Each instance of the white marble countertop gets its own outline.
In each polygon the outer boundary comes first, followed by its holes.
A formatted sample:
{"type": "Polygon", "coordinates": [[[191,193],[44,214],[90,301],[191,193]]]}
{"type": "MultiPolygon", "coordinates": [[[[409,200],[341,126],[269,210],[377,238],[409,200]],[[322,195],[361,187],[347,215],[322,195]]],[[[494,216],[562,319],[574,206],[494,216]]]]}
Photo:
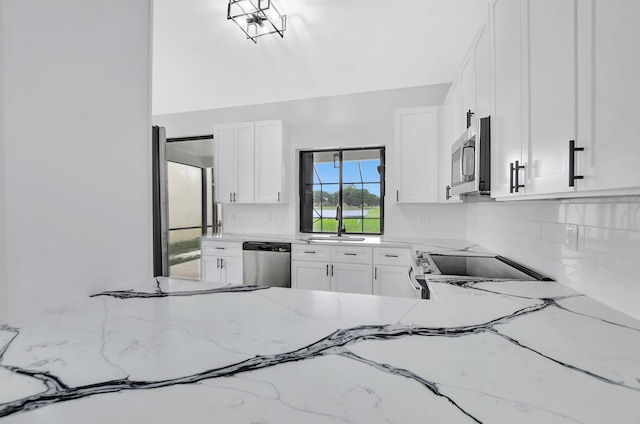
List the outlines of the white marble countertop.
{"type": "Polygon", "coordinates": [[[216,287],[209,283],[168,280],[121,292],[107,292],[0,327],[0,422],[15,423],[215,422],[229,423],[640,423],[640,323],[555,282],[486,281],[469,278],[434,277],[431,282],[439,300],[429,301],[276,288],[216,287]]]}

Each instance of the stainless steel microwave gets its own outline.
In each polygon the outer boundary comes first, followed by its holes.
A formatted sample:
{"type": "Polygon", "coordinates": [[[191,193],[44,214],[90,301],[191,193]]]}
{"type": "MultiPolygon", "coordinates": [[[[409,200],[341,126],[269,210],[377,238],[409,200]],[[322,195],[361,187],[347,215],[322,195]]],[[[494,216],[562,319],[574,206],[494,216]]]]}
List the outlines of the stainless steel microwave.
{"type": "Polygon", "coordinates": [[[490,195],[491,173],[490,164],[491,160],[490,139],[490,118],[486,117],[478,120],[477,124],[473,122],[452,146],[451,161],[452,159],[450,195],[490,195]]]}

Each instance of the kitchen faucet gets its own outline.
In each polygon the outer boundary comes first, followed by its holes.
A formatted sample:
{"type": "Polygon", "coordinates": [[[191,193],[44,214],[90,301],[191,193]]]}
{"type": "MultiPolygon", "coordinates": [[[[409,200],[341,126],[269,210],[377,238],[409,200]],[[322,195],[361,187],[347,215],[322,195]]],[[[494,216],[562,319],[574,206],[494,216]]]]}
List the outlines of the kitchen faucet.
{"type": "Polygon", "coordinates": [[[337,236],[341,236],[342,234],[346,232],[346,231],[343,225],[343,220],[341,212],[341,205],[338,205],[336,211],[336,218],[335,218],[338,222],[337,232],[337,236]]]}

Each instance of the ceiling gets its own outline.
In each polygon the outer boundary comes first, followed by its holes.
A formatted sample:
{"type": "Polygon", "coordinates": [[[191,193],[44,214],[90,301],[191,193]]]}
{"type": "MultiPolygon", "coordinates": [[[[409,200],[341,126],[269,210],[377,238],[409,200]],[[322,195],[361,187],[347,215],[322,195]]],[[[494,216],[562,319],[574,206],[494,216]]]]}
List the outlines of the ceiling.
{"type": "Polygon", "coordinates": [[[283,39],[276,35],[269,35],[259,38],[257,45],[250,41],[234,23],[226,20],[227,0],[154,0],[153,71],[153,115],[389,89],[452,82],[459,66],[487,8],[487,0],[272,0],[278,9],[289,18],[283,39]]]}

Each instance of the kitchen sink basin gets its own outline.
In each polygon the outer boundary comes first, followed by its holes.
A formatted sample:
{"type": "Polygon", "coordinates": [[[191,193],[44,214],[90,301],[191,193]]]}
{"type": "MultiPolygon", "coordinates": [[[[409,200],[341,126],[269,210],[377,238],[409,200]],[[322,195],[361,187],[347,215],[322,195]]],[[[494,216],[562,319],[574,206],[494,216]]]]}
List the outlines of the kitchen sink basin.
{"type": "Polygon", "coordinates": [[[311,241],[315,242],[322,241],[329,241],[334,242],[338,241],[351,242],[358,242],[366,240],[364,237],[350,236],[340,236],[334,235],[332,236],[313,236],[306,239],[306,241],[311,241]]]}

